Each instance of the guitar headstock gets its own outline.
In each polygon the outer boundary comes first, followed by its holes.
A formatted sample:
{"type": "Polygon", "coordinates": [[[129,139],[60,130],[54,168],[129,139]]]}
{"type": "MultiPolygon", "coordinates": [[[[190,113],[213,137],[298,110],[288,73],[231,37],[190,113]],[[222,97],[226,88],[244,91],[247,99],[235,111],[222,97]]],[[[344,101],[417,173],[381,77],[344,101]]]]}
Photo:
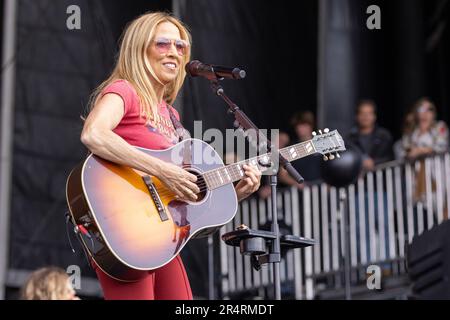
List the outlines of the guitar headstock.
{"type": "Polygon", "coordinates": [[[341,152],[346,150],[344,142],[340,134],[336,130],[331,131],[327,128],[323,130],[318,130],[319,133],[313,132],[313,137],[312,142],[317,152],[323,155],[325,161],[335,159],[336,157],[339,158],[340,156],[338,152],[341,152]]]}

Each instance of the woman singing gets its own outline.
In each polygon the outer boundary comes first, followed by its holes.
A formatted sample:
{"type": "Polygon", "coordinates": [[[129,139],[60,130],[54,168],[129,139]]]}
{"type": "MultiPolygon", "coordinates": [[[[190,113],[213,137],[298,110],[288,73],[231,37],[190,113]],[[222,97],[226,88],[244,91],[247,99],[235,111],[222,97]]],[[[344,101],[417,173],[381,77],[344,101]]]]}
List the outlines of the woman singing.
{"type": "MultiPolygon", "coordinates": [[[[81,141],[93,154],[110,161],[139,170],[157,178],[165,184],[179,199],[195,201],[199,192],[196,182],[196,176],[175,165],[158,159],[140,151],[135,146],[151,149],[165,149],[178,142],[178,133],[170,117],[179,119],[179,115],[172,105],[183,83],[186,74],[184,67],[190,59],[191,40],[189,32],[179,20],[166,13],[156,12],[142,15],[130,23],[123,34],[118,59],[112,74],[93,93],[90,104],[90,112],[85,122],[81,136],[81,141]]],[[[95,269],[106,299],[192,299],[191,288],[180,255],[167,264],[159,268],[148,272],[148,276],[136,282],[121,282],[110,277],[92,262],[95,269]]],[[[244,166],[246,176],[235,187],[239,201],[257,190],[260,184],[261,173],[253,167],[244,166]]]]}

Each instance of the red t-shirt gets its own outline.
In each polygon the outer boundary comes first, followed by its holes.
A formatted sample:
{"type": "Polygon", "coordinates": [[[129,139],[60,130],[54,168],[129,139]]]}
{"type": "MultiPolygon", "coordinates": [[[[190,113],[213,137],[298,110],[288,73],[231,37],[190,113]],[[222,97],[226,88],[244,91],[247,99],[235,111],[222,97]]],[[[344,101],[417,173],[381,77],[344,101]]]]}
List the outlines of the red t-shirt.
{"type": "Polygon", "coordinates": [[[179,113],[171,106],[169,106],[164,102],[158,105],[158,110],[160,117],[159,123],[150,122],[146,124],[146,118],[141,116],[139,99],[135,90],[131,84],[125,80],[116,80],[105,88],[102,92],[101,96],[110,93],[118,94],[124,102],[124,115],[120,122],[113,131],[120,136],[131,145],[156,150],[168,148],[178,142],[178,137],[171,121],[168,108],[171,108],[177,119],[179,120],[179,113]]]}

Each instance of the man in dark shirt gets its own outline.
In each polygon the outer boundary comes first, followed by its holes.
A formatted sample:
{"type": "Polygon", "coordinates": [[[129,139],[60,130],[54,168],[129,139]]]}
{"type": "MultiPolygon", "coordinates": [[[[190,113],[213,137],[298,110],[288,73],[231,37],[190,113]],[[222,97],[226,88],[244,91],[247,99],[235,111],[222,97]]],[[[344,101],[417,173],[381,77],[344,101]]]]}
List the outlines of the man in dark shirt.
{"type": "Polygon", "coordinates": [[[389,161],[393,159],[393,149],[392,151],[393,140],[391,134],[385,129],[376,124],[377,115],[376,114],[376,106],[374,102],[369,100],[363,100],[358,104],[356,112],[356,127],[352,128],[346,141],[347,147],[361,152],[363,159],[363,167],[366,171],[373,170],[376,165],[389,161]]]}

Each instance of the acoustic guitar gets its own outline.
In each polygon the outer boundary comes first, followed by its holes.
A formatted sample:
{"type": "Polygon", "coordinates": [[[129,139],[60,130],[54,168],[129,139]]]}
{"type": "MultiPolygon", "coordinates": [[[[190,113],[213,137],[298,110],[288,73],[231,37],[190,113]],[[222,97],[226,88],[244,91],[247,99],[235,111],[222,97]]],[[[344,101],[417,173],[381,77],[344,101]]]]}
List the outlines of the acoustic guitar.
{"type": "MultiPolygon", "coordinates": [[[[270,155],[266,154],[225,166],[220,156],[210,144],[197,139],[186,139],[165,150],[137,149],[149,155],[174,164],[197,176],[197,184],[201,192],[195,202],[178,200],[172,192],[157,178],[129,167],[116,164],[91,154],[81,163],[72,170],[67,180],[66,197],[70,213],[70,217],[89,257],[109,276],[122,281],[135,281],[145,276],[147,272],[165,265],[177,255],[191,238],[207,236],[233,219],[237,211],[238,203],[233,183],[245,176],[241,165],[246,164],[257,166],[261,171],[272,170],[276,167],[270,165],[270,155]]],[[[336,130],[315,135],[311,140],[278,150],[289,162],[316,153],[320,153],[330,160],[346,149],[343,140],[336,130]]]]}

